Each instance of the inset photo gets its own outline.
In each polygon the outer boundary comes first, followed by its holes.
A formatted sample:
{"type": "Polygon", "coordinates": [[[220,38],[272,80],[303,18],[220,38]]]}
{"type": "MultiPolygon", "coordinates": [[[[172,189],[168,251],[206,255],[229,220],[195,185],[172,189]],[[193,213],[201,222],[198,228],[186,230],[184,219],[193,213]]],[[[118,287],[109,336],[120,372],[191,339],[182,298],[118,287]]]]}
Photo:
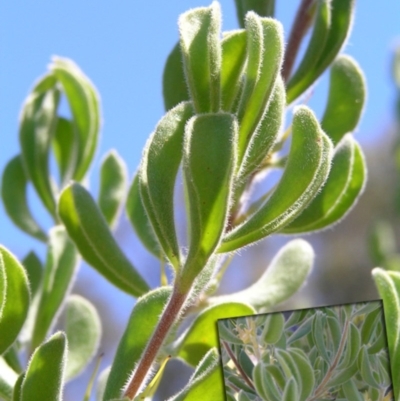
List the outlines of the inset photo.
{"type": "Polygon", "coordinates": [[[226,400],[234,401],[394,401],[392,381],[382,300],[368,302],[256,315],[218,320],[218,330],[226,400]]]}

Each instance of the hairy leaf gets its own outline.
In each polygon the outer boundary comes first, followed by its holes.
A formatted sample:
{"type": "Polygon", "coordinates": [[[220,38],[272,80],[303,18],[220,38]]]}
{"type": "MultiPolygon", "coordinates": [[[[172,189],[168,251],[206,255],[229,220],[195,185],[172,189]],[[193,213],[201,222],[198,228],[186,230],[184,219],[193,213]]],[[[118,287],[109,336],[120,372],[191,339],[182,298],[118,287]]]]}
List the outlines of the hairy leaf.
{"type": "Polygon", "coordinates": [[[2,266],[1,270],[6,274],[3,277],[3,292],[5,289],[5,296],[3,293],[3,303],[2,312],[0,318],[0,354],[2,354],[13,344],[21,330],[28,313],[30,301],[30,291],[28,278],[24,269],[15,257],[4,247],[0,246],[0,263],[2,266]]]}
{"type": "Polygon", "coordinates": [[[157,125],[155,131],[149,139],[144,151],[139,172],[139,186],[143,204],[158,240],[166,256],[176,271],[180,266],[180,254],[175,231],[174,212],[174,190],[175,180],[182,157],[183,140],[185,125],[193,113],[192,104],[188,102],[177,106],[166,114],[157,125]]]}
{"type": "Polygon", "coordinates": [[[47,236],[43,230],[36,221],[32,215],[27,202],[27,190],[28,180],[23,167],[22,158],[19,154],[9,161],[4,170],[2,180],[2,186],[1,191],[5,209],[8,215],[16,226],[30,235],[44,242],[47,240],[47,236]]]}
{"type": "Polygon", "coordinates": [[[249,11],[253,11],[262,17],[273,17],[275,9],[275,0],[235,0],[237,15],[240,26],[243,27],[245,26],[245,19],[246,15],[249,11]]]}
{"type": "Polygon", "coordinates": [[[42,281],[43,273],[43,267],[41,262],[35,253],[35,252],[31,251],[25,257],[22,261],[22,265],[23,265],[27,273],[28,279],[30,284],[30,288],[32,296],[36,294],[42,281]]]}
{"type": "Polygon", "coordinates": [[[95,202],[87,190],[78,183],[72,183],[64,189],[60,196],[58,212],[70,236],[79,250],[82,256],[87,262],[112,283],[122,290],[134,296],[139,296],[147,292],[149,288],[147,284],[126,257],[114,239],[102,214],[95,202]]]}
{"type": "Polygon", "coordinates": [[[29,362],[25,376],[22,383],[21,392],[21,401],[41,401],[45,400],[62,401],[63,378],[67,357],[67,341],[64,333],[58,331],[44,343],[35,350],[29,362]]]}
{"type": "Polygon", "coordinates": [[[219,37],[221,26],[221,15],[219,3],[213,2],[210,7],[196,8],[188,11],[180,16],[179,21],[180,43],[186,80],[187,84],[194,107],[197,113],[208,112],[218,112],[220,107],[221,89],[220,85],[221,76],[221,46],[219,37]]]}
{"type": "Polygon", "coordinates": [[[73,277],[77,268],[79,257],[75,247],[62,226],[56,226],[50,230],[48,252],[46,262],[43,274],[43,282],[40,291],[40,298],[31,341],[31,350],[33,350],[43,342],[54,323],[57,316],[58,315],[67,295],[71,289],[73,277]]]}
{"type": "Polygon", "coordinates": [[[99,207],[109,225],[114,226],[117,220],[125,196],[127,180],[127,169],[125,163],[115,150],[112,150],[105,156],[102,162],[100,176],[100,189],[98,199],[99,207]]]}

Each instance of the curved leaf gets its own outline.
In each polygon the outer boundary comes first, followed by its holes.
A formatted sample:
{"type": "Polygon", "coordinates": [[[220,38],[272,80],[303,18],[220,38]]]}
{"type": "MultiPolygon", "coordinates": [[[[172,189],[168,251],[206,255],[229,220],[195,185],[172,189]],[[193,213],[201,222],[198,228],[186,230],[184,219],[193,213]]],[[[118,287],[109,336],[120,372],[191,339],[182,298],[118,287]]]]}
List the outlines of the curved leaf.
{"type": "Polygon", "coordinates": [[[231,111],[233,105],[235,100],[238,95],[241,83],[240,78],[244,68],[246,60],[246,30],[235,30],[237,31],[226,32],[221,42],[222,50],[221,81],[221,109],[225,111],[231,111]]]}
{"type": "MultiPolygon", "coordinates": [[[[360,162],[359,155],[361,151],[359,147],[350,134],[345,136],[336,148],[334,154],[332,161],[332,166],[329,175],[323,188],[302,213],[292,222],[281,231],[284,233],[295,233],[311,231],[327,227],[328,222],[331,224],[337,222],[337,218],[340,218],[350,210],[357,198],[353,198],[353,203],[343,202],[348,196],[354,176],[359,174],[364,166],[360,166],[360,162]],[[343,208],[348,205],[348,209],[343,208]],[[336,220],[331,217],[336,216],[336,220]]],[[[363,186],[357,190],[361,192],[364,185],[364,179],[359,183],[363,186]]]]}
{"type": "Polygon", "coordinates": [[[94,155],[98,140],[100,125],[100,106],[99,97],[93,85],[88,78],[72,60],[65,58],[53,57],[50,69],[60,83],[67,98],[73,118],[74,127],[77,131],[78,135],[77,160],[76,167],[72,178],[79,181],[85,176],[94,155]]]}
{"type": "Polygon", "coordinates": [[[110,232],[107,224],[97,205],[87,190],[79,184],[73,182],[62,191],[59,201],[58,213],[70,236],[78,248],[83,258],[112,283],[122,290],[135,296],[139,296],[147,292],[149,288],[147,284],[126,257],[118,245],[110,232]]]}
{"type": "Polygon", "coordinates": [[[364,107],[366,96],[366,84],[364,76],[358,64],[350,56],[340,55],[332,65],[330,75],[330,83],[328,101],[321,123],[322,128],[332,140],[336,145],[346,133],[353,132],[357,125],[364,107]]]}
{"type": "Polygon", "coordinates": [[[189,380],[188,384],[177,394],[169,398],[167,401],[197,401],[201,399],[203,401],[214,401],[222,399],[224,394],[222,373],[220,366],[220,358],[216,349],[214,348],[209,351],[199,363],[195,371],[189,380]]]}
{"type": "Polygon", "coordinates": [[[119,344],[117,350],[108,378],[103,397],[104,401],[120,397],[123,389],[131,375],[133,370],[158,322],[160,316],[171,294],[171,287],[162,287],[147,293],[142,297],[137,300],[132,312],[127,326],[119,344]]]}
{"type": "Polygon", "coordinates": [[[290,103],[308,88],[316,78],[312,74],[313,69],[321,55],[331,27],[331,0],[323,0],[318,2],[315,14],[315,19],[312,34],[304,55],[299,65],[287,84],[287,93],[288,103],[290,103]]]}
{"type": "Polygon", "coordinates": [[[217,252],[228,252],[255,242],[280,229],[287,225],[299,215],[316,195],[326,179],[329,173],[332,150],[331,142],[321,129],[316,118],[309,108],[301,106],[296,109],[293,120],[293,134],[290,152],[285,170],[275,190],[262,206],[246,220],[227,234],[217,252]]]}
{"type": "Polygon", "coordinates": [[[248,51],[247,60],[246,78],[237,113],[239,124],[238,160],[241,163],[251,138],[255,131],[265,111],[274,87],[281,67],[283,56],[283,30],[281,24],[276,20],[269,18],[261,18],[253,12],[249,12],[246,16],[247,44],[248,51]]]}
{"type": "Polygon", "coordinates": [[[284,246],[279,251],[274,257],[270,264],[259,280],[249,287],[241,291],[229,295],[210,298],[209,303],[216,303],[227,300],[234,300],[252,305],[255,309],[266,308],[276,305],[292,296],[303,284],[308,276],[311,270],[314,258],[314,253],[312,248],[306,241],[299,239],[291,241],[284,246]]]}
{"type": "Polygon", "coordinates": [[[6,401],[11,401],[13,396],[13,390],[18,378],[18,374],[8,365],[2,357],[0,357],[0,398],[6,401]]]}
{"type": "Polygon", "coordinates": [[[31,350],[33,350],[43,342],[50,329],[53,325],[63,303],[72,286],[73,278],[78,265],[79,257],[75,247],[62,226],[56,226],[50,232],[47,258],[43,274],[43,282],[40,291],[40,298],[31,340],[31,350]]]}
{"type": "Polygon", "coordinates": [[[22,265],[23,265],[27,273],[28,279],[30,284],[31,294],[33,296],[36,294],[39,288],[42,281],[43,273],[43,267],[41,262],[35,253],[35,252],[31,251],[25,257],[22,261],[22,265]]]}
{"type": "Polygon", "coordinates": [[[136,233],[148,251],[158,258],[162,256],[159,243],[153,229],[140,195],[139,180],[139,176],[135,174],[135,176],[129,190],[126,203],[126,212],[129,220],[135,230],[136,233]]]}
{"type": "Polygon", "coordinates": [[[139,185],[142,201],[162,249],[174,268],[178,270],[180,266],[180,254],[175,231],[174,214],[174,190],[175,180],[182,157],[183,140],[185,124],[193,114],[192,104],[188,102],[177,106],[166,114],[157,125],[155,131],[148,141],[144,151],[139,172],[139,185]]]}
{"type": "MultiPolygon", "coordinates": [[[[289,80],[287,87],[287,100],[289,104],[294,100],[313,84],[316,80],[333,61],[345,43],[351,29],[354,12],[355,0],[344,1],[340,0],[331,0],[328,5],[331,14],[330,21],[327,19],[325,24],[322,18],[320,24],[321,30],[318,30],[318,34],[323,35],[320,37],[325,37],[325,40],[321,51],[315,50],[320,55],[314,64],[311,58],[312,68],[307,69],[308,72],[295,87],[289,80]],[[329,25],[329,30],[326,36],[326,29],[329,25]]],[[[319,39],[315,31],[315,45],[319,39]]],[[[314,55],[315,49],[311,55],[314,55]]]]}
{"type": "Polygon", "coordinates": [[[2,189],[1,187],[2,197],[6,212],[16,226],[25,232],[40,240],[45,242],[48,239],[45,233],[33,217],[27,203],[27,190],[28,180],[23,167],[22,158],[19,154],[9,161],[4,170],[2,180],[2,189]]]}
{"type": "Polygon", "coordinates": [[[182,280],[192,281],[204,266],[211,254],[217,246],[227,222],[231,194],[236,160],[237,123],[235,117],[231,114],[225,113],[196,115],[188,122],[185,129],[185,138],[183,158],[183,172],[189,206],[190,246],[184,269],[182,273],[182,280]]]}
{"type": "Polygon", "coordinates": [[[64,333],[58,332],[34,351],[29,363],[25,376],[22,383],[21,392],[21,401],[41,401],[45,400],[60,401],[62,400],[63,379],[67,356],[67,341],[64,333]]]}
{"type": "Polygon", "coordinates": [[[178,42],[173,48],[167,58],[163,73],[163,87],[164,109],[167,111],[178,105],[179,103],[190,100],[190,97],[188,93],[188,88],[186,83],[182,60],[182,56],[181,52],[180,43],[178,42]]]}
{"type": "Polygon", "coordinates": [[[241,27],[244,27],[245,23],[245,16],[249,11],[253,11],[262,17],[273,17],[275,9],[275,0],[235,0],[236,9],[237,13],[238,20],[241,27]]]}
{"type": "Polygon", "coordinates": [[[100,187],[98,199],[98,205],[106,220],[110,226],[114,226],[118,217],[125,196],[127,180],[127,169],[125,163],[115,150],[111,150],[104,158],[102,162],[100,176],[100,187]]]}
{"type": "Polygon", "coordinates": [[[0,264],[2,264],[2,269],[5,274],[5,293],[5,303],[3,304],[2,313],[0,317],[0,356],[13,344],[21,330],[28,313],[30,301],[30,292],[28,278],[24,269],[15,257],[6,249],[0,245],[0,264]]]}
{"type": "Polygon", "coordinates": [[[243,303],[235,302],[226,302],[208,308],[201,312],[182,336],[177,341],[174,348],[177,350],[177,356],[183,359],[192,366],[196,366],[207,352],[212,348],[218,346],[217,320],[224,318],[244,316],[254,314],[255,310],[251,307],[243,303]]]}
{"type": "Polygon", "coordinates": [[[188,11],[180,16],[179,21],[180,43],[183,63],[187,84],[196,113],[209,112],[218,112],[220,107],[221,87],[220,88],[221,60],[221,47],[220,43],[221,15],[219,3],[215,1],[208,7],[196,8],[188,11]]]}
{"type": "Polygon", "coordinates": [[[21,116],[19,136],[21,149],[21,155],[25,173],[32,182],[35,189],[43,204],[53,217],[55,216],[55,197],[52,184],[49,173],[49,153],[51,142],[55,132],[57,117],[57,111],[60,95],[60,91],[56,88],[51,88],[44,92],[33,91],[26,100],[22,110],[21,116]]]}
{"type": "Polygon", "coordinates": [[[80,374],[91,361],[98,349],[101,335],[101,324],[99,315],[94,306],[86,299],[78,295],[71,295],[66,302],[65,311],[65,330],[68,341],[68,358],[65,376],[67,381],[80,374]]]}
{"type": "Polygon", "coordinates": [[[7,293],[7,279],[6,272],[3,260],[2,259],[0,255],[0,322],[1,320],[2,314],[4,306],[5,306],[7,293]]]}

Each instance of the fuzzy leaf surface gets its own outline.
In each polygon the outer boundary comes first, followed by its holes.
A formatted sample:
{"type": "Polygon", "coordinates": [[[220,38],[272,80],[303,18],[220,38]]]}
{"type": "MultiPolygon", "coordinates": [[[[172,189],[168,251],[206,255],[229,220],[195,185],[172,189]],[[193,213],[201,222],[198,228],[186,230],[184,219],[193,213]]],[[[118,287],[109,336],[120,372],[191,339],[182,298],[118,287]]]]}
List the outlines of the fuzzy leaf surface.
{"type": "Polygon", "coordinates": [[[32,296],[34,296],[38,290],[42,280],[43,274],[43,267],[41,262],[35,252],[31,251],[25,257],[22,261],[22,265],[23,265],[27,273],[28,279],[30,284],[30,288],[32,296]]]}
{"type": "Polygon", "coordinates": [[[3,303],[2,312],[0,316],[0,354],[2,354],[13,344],[21,330],[28,313],[30,302],[30,289],[27,275],[24,269],[17,259],[4,247],[0,245],[0,263],[2,266],[1,270],[5,273],[3,276],[3,292],[5,289],[5,294],[3,294],[3,303]]]}
{"type": "Polygon", "coordinates": [[[139,296],[147,292],[149,288],[145,281],[126,257],[120,248],[109,230],[108,225],[97,205],[90,194],[84,187],[77,183],[72,183],[63,190],[60,197],[58,211],[59,215],[69,234],[85,260],[101,274],[117,287],[126,292],[134,296],[139,296]]]}
{"type": "Polygon", "coordinates": [[[235,0],[237,15],[238,20],[241,27],[245,27],[245,18],[248,11],[253,11],[257,14],[262,17],[273,17],[275,9],[275,0],[235,0]]]}
{"type": "Polygon", "coordinates": [[[91,361],[98,349],[100,343],[101,331],[102,331],[100,318],[94,306],[86,299],[75,294],[69,297],[66,303],[65,310],[65,330],[68,341],[68,358],[65,375],[67,381],[80,374],[91,361]]]}
{"type": "Polygon", "coordinates": [[[221,15],[219,3],[213,2],[211,6],[192,9],[181,15],[178,22],[180,35],[180,43],[184,69],[187,84],[194,107],[197,113],[211,112],[215,112],[219,111],[221,94],[221,46],[219,37],[221,26],[221,15]]]}
{"type": "Polygon", "coordinates": [[[340,55],[332,65],[330,73],[330,81],[328,101],[321,123],[322,128],[332,140],[336,145],[346,133],[353,132],[356,128],[362,113],[364,107],[366,96],[366,84],[364,75],[355,60],[348,56],[340,55]]]}
{"type": "Polygon", "coordinates": [[[22,383],[21,392],[21,401],[41,401],[45,400],[62,401],[63,379],[67,356],[67,341],[64,333],[57,332],[35,350],[29,362],[25,376],[22,383]]]}
{"type": "Polygon", "coordinates": [[[139,172],[139,185],[142,201],[153,229],[166,256],[177,271],[180,266],[180,253],[175,230],[174,213],[174,192],[175,180],[182,157],[183,137],[186,123],[193,114],[192,104],[187,102],[178,105],[167,113],[157,125],[155,131],[149,139],[145,148],[139,172]]]}
{"type": "Polygon", "coordinates": [[[103,401],[107,401],[113,398],[117,398],[121,396],[122,390],[128,380],[146,345],[158,322],[160,316],[171,293],[171,287],[161,287],[145,294],[143,297],[139,298],[133,309],[124,333],[118,346],[108,379],[103,397],[103,401]]]}
{"type": "Polygon", "coordinates": [[[102,162],[100,174],[100,189],[98,199],[98,205],[107,222],[111,227],[115,225],[125,196],[127,181],[127,171],[126,164],[116,151],[112,150],[105,157],[102,162]]]}
{"type": "Polygon", "coordinates": [[[316,118],[310,109],[304,106],[299,106],[294,112],[292,142],[285,170],[276,188],[269,198],[249,217],[243,223],[227,233],[223,240],[217,252],[228,252],[255,242],[280,229],[287,225],[299,215],[316,195],[329,174],[330,164],[332,156],[332,145],[329,139],[322,131],[316,118]]]}
{"type": "Polygon", "coordinates": [[[8,215],[15,225],[28,234],[44,242],[47,240],[47,236],[43,230],[36,221],[32,215],[27,202],[27,191],[28,179],[25,173],[21,156],[19,154],[9,161],[4,170],[2,180],[2,186],[1,191],[5,209],[8,215]]]}

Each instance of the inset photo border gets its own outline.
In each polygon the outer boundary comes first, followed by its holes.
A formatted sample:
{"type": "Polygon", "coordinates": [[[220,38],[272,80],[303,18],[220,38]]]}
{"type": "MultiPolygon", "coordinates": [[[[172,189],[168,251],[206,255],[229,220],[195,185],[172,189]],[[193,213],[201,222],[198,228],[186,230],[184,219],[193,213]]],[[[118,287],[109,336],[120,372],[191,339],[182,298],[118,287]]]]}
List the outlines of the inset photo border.
{"type": "Polygon", "coordinates": [[[393,401],[392,382],[382,300],[368,302],[324,307],[217,320],[226,400],[235,401],[393,401]]]}

